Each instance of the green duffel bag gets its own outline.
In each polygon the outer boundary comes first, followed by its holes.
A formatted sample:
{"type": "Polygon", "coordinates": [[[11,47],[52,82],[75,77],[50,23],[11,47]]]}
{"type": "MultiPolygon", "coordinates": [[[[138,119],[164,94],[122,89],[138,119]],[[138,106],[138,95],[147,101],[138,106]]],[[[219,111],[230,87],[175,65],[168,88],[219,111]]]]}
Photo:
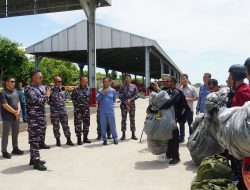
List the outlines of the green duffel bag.
{"type": "Polygon", "coordinates": [[[197,174],[196,182],[210,179],[219,179],[217,178],[227,179],[232,181],[233,179],[233,172],[230,166],[228,161],[225,157],[218,155],[214,155],[204,158],[203,160],[199,166],[197,174]]]}
{"type": "Polygon", "coordinates": [[[212,179],[210,180],[206,180],[199,182],[194,182],[191,187],[191,190],[238,190],[238,189],[235,184],[231,181],[226,179],[212,179]]]}

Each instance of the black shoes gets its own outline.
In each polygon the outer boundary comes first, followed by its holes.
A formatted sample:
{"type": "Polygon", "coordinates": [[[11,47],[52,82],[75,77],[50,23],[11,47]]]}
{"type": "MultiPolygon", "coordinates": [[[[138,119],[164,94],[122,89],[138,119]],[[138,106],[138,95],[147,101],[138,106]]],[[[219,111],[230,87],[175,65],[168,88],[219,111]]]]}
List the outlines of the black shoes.
{"type": "Polygon", "coordinates": [[[124,131],[123,134],[120,140],[125,140],[126,139],[126,135],[124,131]]]}
{"type": "Polygon", "coordinates": [[[118,141],[116,140],[114,140],[114,144],[117,145],[118,143],[118,141]]]}
{"type": "Polygon", "coordinates": [[[77,143],[78,145],[82,145],[83,144],[81,140],[81,137],[77,137],[77,143]]]}
{"type": "MultiPolygon", "coordinates": [[[[17,155],[23,155],[24,153],[25,152],[21,150],[17,147],[15,147],[12,152],[12,154],[17,155]]],[[[2,156],[7,159],[10,159],[11,158],[11,154],[7,152],[2,152],[2,156]]]]}
{"type": "Polygon", "coordinates": [[[179,163],[180,161],[179,157],[178,159],[171,159],[169,162],[169,164],[173,164],[171,165],[179,163]]]}
{"type": "Polygon", "coordinates": [[[43,171],[47,170],[47,167],[42,164],[40,160],[34,160],[34,167],[32,168],[39,170],[39,171],[43,171]]]}
{"type": "Polygon", "coordinates": [[[11,154],[7,152],[2,152],[2,156],[7,159],[11,159],[11,154]]]}
{"type": "Polygon", "coordinates": [[[72,142],[70,137],[67,137],[67,140],[66,145],[73,146],[74,146],[74,143],[72,142]]]}
{"type": "Polygon", "coordinates": [[[12,154],[17,155],[23,155],[24,153],[25,152],[21,150],[17,147],[15,147],[12,152],[12,154]]]}
{"type": "Polygon", "coordinates": [[[181,143],[185,142],[184,138],[180,138],[179,141],[179,143],[181,143]]]}
{"type": "Polygon", "coordinates": [[[98,134],[98,138],[97,136],[96,140],[101,140],[101,134],[98,134]]]}
{"type": "MultiPolygon", "coordinates": [[[[34,165],[35,161],[35,160],[30,159],[30,161],[29,165],[34,165]]],[[[39,158],[40,163],[42,164],[46,164],[46,161],[40,160],[39,158]]]]}
{"type": "MultiPolygon", "coordinates": [[[[138,139],[135,135],[135,132],[132,132],[132,136],[131,139],[135,140],[139,140],[138,139]]],[[[120,140],[126,140],[126,135],[124,131],[120,140]]]]}
{"type": "Polygon", "coordinates": [[[83,141],[83,143],[91,143],[91,142],[88,138],[86,134],[84,134],[83,141]]]}
{"type": "Polygon", "coordinates": [[[108,139],[112,139],[110,132],[109,134],[108,132],[107,137],[108,139]]]}
{"type": "Polygon", "coordinates": [[[84,139],[83,142],[84,143],[90,143],[92,142],[88,139],[84,139]]]}
{"type": "Polygon", "coordinates": [[[103,145],[107,145],[107,141],[103,141],[103,145]]]}
{"type": "Polygon", "coordinates": [[[46,145],[44,142],[40,145],[40,149],[50,149],[50,146],[46,145]]]}
{"type": "Polygon", "coordinates": [[[131,139],[135,140],[139,140],[138,139],[135,135],[135,132],[132,132],[132,136],[131,139]]]}
{"type": "Polygon", "coordinates": [[[59,137],[57,137],[56,140],[56,146],[61,146],[61,142],[59,137]]]}

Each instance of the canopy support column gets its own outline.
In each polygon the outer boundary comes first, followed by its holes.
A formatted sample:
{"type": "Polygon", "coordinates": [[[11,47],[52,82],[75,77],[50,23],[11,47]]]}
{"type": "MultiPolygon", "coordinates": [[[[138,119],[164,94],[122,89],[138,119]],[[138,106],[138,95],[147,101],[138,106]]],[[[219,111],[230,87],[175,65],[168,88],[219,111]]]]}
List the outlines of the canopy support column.
{"type": "Polygon", "coordinates": [[[145,91],[145,95],[148,96],[150,92],[149,90],[150,82],[150,49],[149,47],[145,47],[145,89],[146,87],[145,91]]]}

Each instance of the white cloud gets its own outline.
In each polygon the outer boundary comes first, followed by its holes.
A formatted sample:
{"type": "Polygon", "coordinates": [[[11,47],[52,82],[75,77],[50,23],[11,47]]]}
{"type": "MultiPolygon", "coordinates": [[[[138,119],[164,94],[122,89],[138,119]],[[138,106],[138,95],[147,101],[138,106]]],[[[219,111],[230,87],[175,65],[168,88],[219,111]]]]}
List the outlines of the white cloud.
{"type": "MultiPolygon", "coordinates": [[[[184,72],[189,72],[189,75],[193,75],[193,81],[201,82],[203,73],[210,71],[214,72],[215,78],[221,78],[219,82],[223,83],[227,75],[227,70],[231,64],[243,62],[250,52],[250,36],[250,22],[249,24],[250,13],[249,9],[250,5],[250,0],[212,0],[208,1],[194,0],[125,0],[113,0],[111,7],[98,8],[97,13],[97,20],[106,25],[140,35],[154,39],[158,42],[180,68],[184,72]],[[175,52],[175,56],[170,54],[175,52]],[[217,52],[223,52],[222,54],[217,52]]],[[[46,15],[47,18],[62,25],[72,23],[72,24],[85,18],[83,11],[74,11],[72,12],[50,14],[46,15]]]]}
{"type": "Polygon", "coordinates": [[[250,1],[242,0],[235,1],[231,0],[212,0],[208,1],[192,0],[174,0],[156,0],[152,1],[148,0],[126,0],[128,1],[115,0],[111,8],[103,8],[98,11],[98,17],[111,17],[112,25],[121,29],[156,39],[160,39],[160,44],[166,44],[165,47],[169,47],[192,52],[204,52],[212,49],[226,49],[233,52],[238,51],[242,54],[242,48],[246,54],[250,38],[248,38],[250,27],[249,21],[250,13],[249,11],[250,1]]]}

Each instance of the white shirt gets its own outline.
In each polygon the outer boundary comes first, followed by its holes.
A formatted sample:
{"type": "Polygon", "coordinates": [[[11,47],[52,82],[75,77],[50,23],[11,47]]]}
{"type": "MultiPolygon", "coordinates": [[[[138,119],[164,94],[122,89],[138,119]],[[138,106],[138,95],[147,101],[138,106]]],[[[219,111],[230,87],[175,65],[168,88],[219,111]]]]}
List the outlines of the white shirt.
{"type": "MultiPolygon", "coordinates": [[[[196,88],[193,86],[189,84],[188,85],[184,87],[185,86],[181,86],[180,89],[186,97],[187,98],[198,98],[198,94],[196,88]]],[[[188,105],[193,112],[193,101],[187,101],[188,105]]]]}

